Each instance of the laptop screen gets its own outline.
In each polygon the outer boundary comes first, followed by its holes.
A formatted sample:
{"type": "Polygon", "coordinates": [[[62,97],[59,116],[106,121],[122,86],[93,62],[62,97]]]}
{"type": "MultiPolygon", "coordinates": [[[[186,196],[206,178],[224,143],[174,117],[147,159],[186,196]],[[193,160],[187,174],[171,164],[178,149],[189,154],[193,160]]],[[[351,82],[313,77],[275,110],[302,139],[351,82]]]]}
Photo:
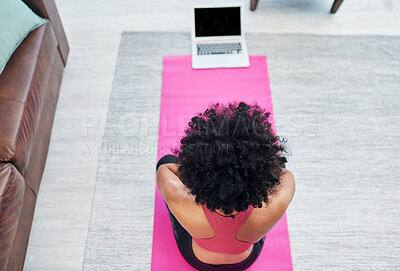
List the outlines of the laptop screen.
{"type": "Polygon", "coordinates": [[[212,8],[195,8],[194,12],[195,20],[195,37],[204,37],[227,36],[237,36],[241,35],[241,28],[240,7],[214,7],[212,8]]]}

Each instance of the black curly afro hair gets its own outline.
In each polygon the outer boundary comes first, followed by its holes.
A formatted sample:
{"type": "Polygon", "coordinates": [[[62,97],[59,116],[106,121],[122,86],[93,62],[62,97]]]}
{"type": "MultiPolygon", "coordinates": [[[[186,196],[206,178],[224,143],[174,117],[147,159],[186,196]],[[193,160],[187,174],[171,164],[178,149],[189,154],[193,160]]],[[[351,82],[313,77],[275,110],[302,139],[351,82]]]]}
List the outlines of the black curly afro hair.
{"type": "Polygon", "coordinates": [[[243,102],[232,102],[227,105],[214,103],[204,112],[192,118],[178,147],[172,151],[178,156],[178,174],[183,183],[195,197],[196,203],[206,204],[207,208],[213,211],[220,209],[226,214],[231,214],[235,210],[239,212],[247,210],[250,205],[256,208],[261,208],[263,201],[268,203],[269,198],[275,191],[280,182],[279,177],[287,160],[283,155],[287,152],[284,145],[285,141],[275,135],[268,120],[270,114],[255,103],[251,105],[243,102]]]}

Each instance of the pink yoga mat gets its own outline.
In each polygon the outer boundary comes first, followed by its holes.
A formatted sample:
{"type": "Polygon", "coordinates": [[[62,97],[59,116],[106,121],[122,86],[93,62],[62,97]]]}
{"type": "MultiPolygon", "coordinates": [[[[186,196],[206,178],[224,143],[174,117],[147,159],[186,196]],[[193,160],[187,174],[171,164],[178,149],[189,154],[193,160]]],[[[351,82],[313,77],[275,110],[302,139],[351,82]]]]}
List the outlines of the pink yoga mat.
{"type": "MultiPolygon", "coordinates": [[[[260,106],[272,113],[269,119],[275,132],[273,112],[269,81],[265,56],[250,56],[250,68],[196,70],[191,69],[191,56],[164,56],[163,63],[161,104],[157,162],[164,154],[171,154],[171,148],[179,145],[179,141],[184,135],[184,130],[191,118],[198,113],[204,111],[213,102],[220,102],[225,103],[235,101],[243,101],[249,103],[257,102],[260,106]]],[[[168,212],[163,199],[156,184],[151,271],[172,271],[195,270],[184,260],[179,251],[174,236],[168,212]]],[[[264,271],[277,270],[282,271],[293,270],[291,256],[286,214],[266,236],[265,242],[261,253],[255,263],[246,270],[255,271],[264,271]]]]}

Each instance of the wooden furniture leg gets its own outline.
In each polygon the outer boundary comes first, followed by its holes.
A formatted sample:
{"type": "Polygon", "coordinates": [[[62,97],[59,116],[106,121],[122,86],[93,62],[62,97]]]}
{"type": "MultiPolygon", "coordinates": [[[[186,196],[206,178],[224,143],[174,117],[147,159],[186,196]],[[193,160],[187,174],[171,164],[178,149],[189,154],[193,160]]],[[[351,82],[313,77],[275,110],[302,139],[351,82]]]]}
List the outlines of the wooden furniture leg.
{"type": "Polygon", "coordinates": [[[256,9],[258,2],[258,0],[251,0],[250,6],[250,10],[253,11],[256,9]]]}
{"type": "Polygon", "coordinates": [[[342,4],[343,0],[335,0],[331,9],[331,12],[329,12],[333,14],[336,13],[336,12],[340,6],[342,4]]]}

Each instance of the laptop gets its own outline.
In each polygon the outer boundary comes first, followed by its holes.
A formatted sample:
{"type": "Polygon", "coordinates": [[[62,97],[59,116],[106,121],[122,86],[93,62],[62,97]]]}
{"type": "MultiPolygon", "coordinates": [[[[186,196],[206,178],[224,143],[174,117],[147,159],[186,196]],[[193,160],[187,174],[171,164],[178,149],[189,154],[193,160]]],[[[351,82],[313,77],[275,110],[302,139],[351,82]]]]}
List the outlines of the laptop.
{"type": "Polygon", "coordinates": [[[191,49],[192,59],[192,69],[228,68],[237,67],[249,67],[250,63],[245,40],[244,29],[244,3],[236,3],[234,4],[196,5],[192,7],[192,16],[193,14],[191,37],[192,45],[191,49]]]}

